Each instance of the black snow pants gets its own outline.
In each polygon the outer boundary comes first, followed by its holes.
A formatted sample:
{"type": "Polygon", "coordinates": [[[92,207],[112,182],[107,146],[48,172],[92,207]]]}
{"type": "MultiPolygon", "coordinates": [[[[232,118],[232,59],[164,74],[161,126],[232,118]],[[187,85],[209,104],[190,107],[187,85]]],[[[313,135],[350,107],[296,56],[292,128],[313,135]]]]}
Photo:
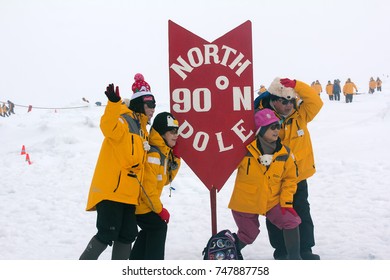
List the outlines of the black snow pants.
{"type": "Polygon", "coordinates": [[[130,254],[130,260],[163,260],[165,255],[165,246],[167,231],[167,223],[162,220],[159,215],[153,212],[148,212],[150,213],[136,215],[137,223],[141,229],[137,237],[130,254]]]}

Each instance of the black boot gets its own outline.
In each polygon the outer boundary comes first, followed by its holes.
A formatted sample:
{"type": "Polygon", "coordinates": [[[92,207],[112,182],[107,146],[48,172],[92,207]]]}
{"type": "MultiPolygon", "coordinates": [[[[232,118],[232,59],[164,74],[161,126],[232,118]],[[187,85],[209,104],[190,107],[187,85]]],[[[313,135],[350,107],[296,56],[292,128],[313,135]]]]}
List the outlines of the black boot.
{"type": "Polygon", "coordinates": [[[126,244],[118,241],[114,241],[112,250],[112,254],[111,259],[114,260],[125,260],[129,259],[131,248],[131,244],[126,244]]]}
{"type": "Polygon", "coordinates": [[[287,260],[287,253],[283,250],[284,251],[278,250],[276,249],[273,254],[274,259],[277,260],[287,260]]]}
{"type": "Polygon", "coordinates": [[[286,260],[287,258],[287,253],[285,247],[283,234],[282,230],[279,229],[267,219],[266,218],[266,223],[269,239],[271,245],[275,250],[273,254],[274,259],[277,260],[286,260]]]}
{"type": "Polygon", "coordinates": [[[241,250],[246,246],[247,246],[247,244],[240,240],[235,232],[234,234],[233,232],[233,236],[235,240],[237,250],[237,254],[238,260],[244,260],[242,254],[241,250]]]}
{"type": "Polygon", "coordinates": [[[316,254],[313,254],[311,249],[307,249],[309,250],[302,250],[301,253],[301,258],[304,260],[320,260],[320,256],[316,254]]]}
{"type": "Polygon", "coordinates": [[[102,252],[106,249],[108,245],[101,242],[94,236],[90,241],[82,254],[79,259],[82,260],[97,260],[102,252]]]}
{"type": "Polygon", "coordinates": [[[284,239],[287,252],[287,259],[290,260],[300,260],[302,259],[300,253],[300,242],[299,227],[297,227],[293,229],[284,229],[283,232],[284,239]]]}

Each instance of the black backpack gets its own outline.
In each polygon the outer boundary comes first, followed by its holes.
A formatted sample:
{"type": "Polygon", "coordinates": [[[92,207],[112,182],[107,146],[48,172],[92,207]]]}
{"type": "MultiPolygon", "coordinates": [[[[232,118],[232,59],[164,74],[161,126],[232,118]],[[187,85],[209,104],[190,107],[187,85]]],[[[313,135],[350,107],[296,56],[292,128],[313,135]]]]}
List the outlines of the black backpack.
{"type": "Polygon", "coordinates": [[[222,230],[210,238],[206,246],[203,251],[203,260],[242,260],[243,258],[239,249],[238,244],[238,239],[237,235],[229,230],[222,230]]]}

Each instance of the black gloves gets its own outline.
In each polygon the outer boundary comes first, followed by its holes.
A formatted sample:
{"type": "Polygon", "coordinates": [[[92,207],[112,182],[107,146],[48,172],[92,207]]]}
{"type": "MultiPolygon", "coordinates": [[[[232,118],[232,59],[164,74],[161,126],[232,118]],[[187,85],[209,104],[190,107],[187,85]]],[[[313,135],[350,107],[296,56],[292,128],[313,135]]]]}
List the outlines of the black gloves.
{"type": "Polygon", "coordinates": [[[115,103],[121,100],[121,98],[119,92],[119,88],[117,85],[115,91],[114,90],[114,84],[109,84],[106,89],[105,94],[109,100],[110,101],[115,103]]]}

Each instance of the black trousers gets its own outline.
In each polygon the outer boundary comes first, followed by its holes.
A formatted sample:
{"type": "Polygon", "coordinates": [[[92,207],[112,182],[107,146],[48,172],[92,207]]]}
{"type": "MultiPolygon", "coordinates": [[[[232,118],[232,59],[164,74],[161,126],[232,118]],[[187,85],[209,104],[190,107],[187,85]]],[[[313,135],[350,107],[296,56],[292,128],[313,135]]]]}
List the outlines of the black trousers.
{"type": "MultiPolygon", "coordinates": [[[[310,205],[308,201],[308,189],[307,180],[301,180],[297,185],[297,190],[294,196],[293,206],[297,213],[301,217],[302,222],[299,226],[300,236],[300,240],[301,252],[311,252],[311,248],[315,245],[314,234],[314,225],[311,217],[310,210],[310,205]]],[[[287,254],[285,247],[283,234],[282,230],[280,230],[267,219],[266,220],[266,224],[269,238],[271,246],[280,254],[287,254]]]]}
{"type": "Polygon", "coordinates": [[[138,231],[136,220],[135,209],[135,205],[126,204],[118,202],[106,200],[102,200],[104,201],[99,202],[96,207],[97,211],[97,219],[96,226],[98,230],[96,238],[103,243],[111,246],[113,241],[118,241],[127,244],[131,244],[135,239],[137,235],[138,231]]]}
{"type": "Polygon", "coordinates": [[[151,212],[144,214],[136,215],[137,223],[141,230],[138,235],[131,251],[130,256],[130,260],[163,260],[165,255],[165,246],[167,231],[167,224],[161,219],[159,215],[153,212],[151,212]]]}

